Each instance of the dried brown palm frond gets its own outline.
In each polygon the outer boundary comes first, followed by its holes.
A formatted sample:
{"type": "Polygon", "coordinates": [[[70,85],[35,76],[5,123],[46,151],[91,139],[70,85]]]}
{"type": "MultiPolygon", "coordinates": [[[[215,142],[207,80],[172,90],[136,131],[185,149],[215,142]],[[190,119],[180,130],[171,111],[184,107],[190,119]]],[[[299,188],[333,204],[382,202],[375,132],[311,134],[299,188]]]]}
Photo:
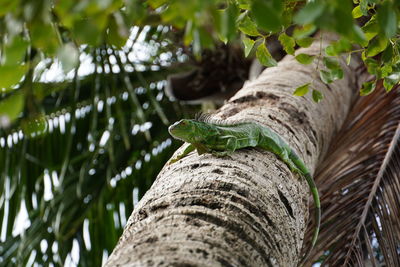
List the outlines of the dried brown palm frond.
{"type": "MultiPolygon", "coordinates": [[[[324,266],[400,266],[400,149],[399,140],[400,130],[399,126],[400,118],[400,93],[396,87],[391,93],[385,93],[381,85],[372,95],[357,98],[343,127],[333,141],[326,158],[319,167],[315,175],[317,185],[321,194],[322,208],[322,226],[317,245],[305,266],[311,266],[311,262],[319,261],[324,266]]],[[[310,223],[305,240],[311,240],[313,225],[310,223]]]]}

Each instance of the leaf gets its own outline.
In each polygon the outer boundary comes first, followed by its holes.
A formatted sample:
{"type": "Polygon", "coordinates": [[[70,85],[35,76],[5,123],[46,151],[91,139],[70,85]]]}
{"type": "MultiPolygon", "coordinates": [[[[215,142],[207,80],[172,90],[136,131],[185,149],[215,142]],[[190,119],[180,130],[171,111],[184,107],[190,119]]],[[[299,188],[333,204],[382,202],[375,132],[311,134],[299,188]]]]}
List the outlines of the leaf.
{"type": "Polygon", "coordinates": [[[306,95],[309,91],[309,88],[311,83],[307,83],[305,84],[304,84],[296,88],[293,94],[294,95],[298,96],[302,96],[306,95]]]}
{"type": "Polygon", "coordinates": [[[13,121],[18,118],[19,114],[23,111],[24,103],[24,95],[21,90],[19,90],[10,96],[0,101],[0,128],[3,128],[13,121]],[[5,126],[3,122],[7,122],[5,124],[5,126]]]}
{"type": "Polygon", "coordinates": [[[255,41],[249,38],[245,37],[243,37],[242,40],[245,49],[244,50],[246,58],[250,53],[253,47],[254,47],[255,41]]]}
{"type": "Polygon", "coordinates": [[[124,46],[129,36],[128,30],[126,28],[124,24],[120,22],[123,19],[117,19],[122,15],[118,13],[114,14],[114,15],[109,17],[106,39],[108,43],[120,49],[124,46]]]}
{"type": "Polygon", "coordinates": [[[259,36],[260,34],[257,29],[257,27],[256,25],[247,14],[239,23],[238,26],[239,30],[246,34],[250,36],[259,36]]]}
{"type": "Polygon", "coordinates": [[[332,83],[334,81],[340,79],[342,79],[344,74],[342,69],[340,68],[333,68],[335,69],[321,70],[320,71],[320,77],[322,81],[326,84],[332,83]]]}
{"type": "Polygon", "coordinates": [[[376,86],[376,81],[369,81],[371,82],[367,82],[363,83],[361,90],[360,89],[360,94],[361,96],[365,96],[370,94],[375,90],[376,86]]]}
{"type": "Polygon", "coordinates": [[[282,19],[281,17],[283,9],[283,5],[281,0],[271,0],[267,1],[263,0],[253,0],[251,7],[251,13],[253,16],[259,27],[268,32],[275,32],[281,29],[282,19]]]}
{"type": "Polygon", "coordinates": [[[379,32],[379,27],[378,23],[376,19],[376,16],[372,16],[370,20],[362,27],[363,33],[364,31],[365,36],[368,41],[374,38],[379,32]]]}
{"type": "Polygon", "coordinates": [[[0,66],[0,92],[8,92],[12,86],[17,84],[20,82],[24,75],[27,69],[27,65],[22,65],[12,66],[6,65],[8,66],[0,66]]]}
{"type": "Polygon", "coordinates": [[[64,72],[67,73],[76,67],[77,67],[79,60],[79,52],[77,48],[71,43],[67,43],[58,49],[57,56],[61,63],[64,72]]]}
{"type": "Polygon", "coordinates": [[[44,116],[40,116],[38,117],[29,119],[21,121],[21,128],[23,132],[26,136],[34,137],[39,136],[45,134],[48,128],[48,124],[47,121],[44,116]]]}
{"type": "Polygon", "coordinates": [[[343,78],[344,74],[343,70],[340,68],[336,69],[334,69],[330,71],[330,76],[333,81],[338,80],[343,78]]]}
{"type": "Polygon", "coordinates": [[[186,23],[184,32],[183,41],[183,42],[185,46],[189,46],[193,40],[194,30],[193,22],[192,20],[188,20],[186,23]]]}
{"type": "Polygon", "coordinates": [[[277,63],[268,50],[265,44],[265,42],[263,42],[263,43],[259,45],[256,52],[256,56],[258,60],[259,60],[261,64],[268,67],[272,67],[277,65],[277,63]]]}
{"type": "MultiPolygon", "coordinates": [[[[292,6],[289,6],[285,4],[285,7],[282,14],[281,13],[282,23],[281,25],[282,29],[286,29],[293,25],[293,21],[294,9],[296,7],[292,6]]],[[[284,0],[283,1],[284,3],[284,0]]]]}
{"type": "Polygon", "coordinates": [[[325,47],[325,54],[329,56],[338,56],[340,54],[333,45],[327,45],[329,46],[325,47]]]}
{"type": "Polygon", "coordinates": [[[2,0],[1,2],[0,17],[2,17],[7,14],[7,13],[11,11],[11,12],[17,8],[18,8],[19,2],[14,0],[2,0]]]}
{"type": "Polygon", "coordinates": [[[314,33],[317,29],[317,28],[315,25],[311,24],[306,24],[306,25],[299,27],[301,26],[297,26],[294,30],[293,32],[293,36],[297,41],[297,39],[301,39],[305,38],[314,33]]]}
{"type": "Polygon", "coordinates": [[[392,74],[393,70],[392,65],[390,64],[385,64],[380,68],[382,75],[381,74],[382,79],[384,77],[386,77],[392,74]]]}
{"type": "Polygon", "coordinates": [[[363,14],[359,5],[358,5],[352,10],[352,14],[353,18],[359,18],[363,16],[363,14]]]}
{"type": "Polygon", "coordinates": [[[147,17],[147,4],[146,6],[144,5],[148,3],[147,2],[145,3],[139,0],[131,0],[129,1],[125,0],[124,3],[126,10],[123,14],[131,21],[127,22],[134,25],[141,25],[143,20],[147,17]]]}
{"type": "Polygon", "coordinates": [[[313,2],[308,2],[305,7],[300,10],[295,16],[294,18],[294,22],[298,24],[305,24],[312,23],[323,14],[325,7],[325,2],[319,1],[311,1],[313,2]]]}
{"type": "Polygon", "coordinates": [[[315,57],[316,56],[311,55],[307,55],[307,54],[302,53],[295,56],[295,57],[298,62],[302,64],[307,65],[312,63],[315,57]]]}
{"type": "Polygon", "coordinates": [[[227,8],[223,10],[219,10],[218,13],[220,18],[219,19],[218,31],[221,40],[225,43],[234,39],[236,35],[236,21],[238,14],[238,10],[235,4],[229,4],[227,8]]]}
{"type": "Polygon", "coordinates": [[[384,89],[385,87],[386,92],[390,92],[394,86],[400,82],[400,73],[394,73],[384,78],[383,83],[384,89]]]}
{"type": "Polygon", "coordinates": [[[364,16],[368,16],[368,4],[369,0],[360,0],[359,7],[360,5],[360,10],[364,16]]]}
{"type": "Polygon", "coordinates": [[[209,33],[202,27],[198,27],[193,29],[193,41],[192,45],[193,47],[193,52],[197,59],[201,59],[201,53],[202,49],[209,48],[211,49],[213,46],[213,41],[209,33]]]}
{"type": "Polygon", "coordinates": [[[89,44],[94,46],[98,45],[101,41],[101,33],[105,24],[106,21],[104,17],[104,23],[99,24],[98,25],[94,19],[87,18],[83,18],[78,20],[74,20],[72,31],[73,36],[78,43],[79,44],[89,44]]]}
{"type": "Polygon", "coordinates": [[[293,55],[295,51],[295,49],[294,48],[296,43],[295,42],[294,38],[293,38],[289,36],[285,33],[283,33],[279,35],[278,39],[282,45],[284,49],[287,53],[288,54],[293,55]]]}
{"type": "Polygon", "coordinates": [[[248,0],[237,0],[237,1],[239,8],[248,10],[250,9],[250,5],[248,0]]]}
{"type": "Polygon", "coordinates": [[[327,71],[323,70],[320,70],[320,77],[322,81],[326,84],[332,83],[333,81],[331,77],[331,73],[327,71]]]}
{"type": "MultiPolygon", "coordinates": [[[[323,26],[333,30],[342,35],[355,40],[358,39],[357,36],[354,36],[354,32],[356,24],[354,24],[354,20],[351,13],[352,7],[351,1],[340,1],[340,4],[336,5],[331,12],[332,20],[326,20],[326,25],[323,26]]],[[[328,12],[325,16],[329,16],[328,12]]]]}
{"type": "Polygon", "coordinates": [[[155,9],[163,5],[164,4],[165,4],[169,1],[167,0],[148,0],[149,5],[153,8],[155,9]]]}
{"type": "Polygon", "coordinates": [[[397,19],[395,9],[393,5],[389,1],[385,1],[379,8],[377,12],[378,12],[377,17],[379,24],[381,28],[384,32],[387,38],[391,38],[396,34],[397,26],[397,19]]]}
{"type": "Polygon", "coordinates": [[[398,64],[392,65],[393,72],[400,72],[400,63],[396,63],[398,64]]]}
{"type": "Polygon", "coordinates": [[[323,94],[319,91],[314,89],[312,92],[312,97],[315,102],[318,103],[323,99],[323,94]]]}
{"type": "Polygon", "coordinates": [[[35,23],[32,23],[29,28],[30,31],[31,43],[36,49],[39,49],[49,55],[54,55],[59,45],[59,41],[57,36],[55,27],[49,23],[46,23],[35,21],[35,23]]]}
{"type": "Polygon", "coordinates": [[[314,40],[314,38],[310,37],[303,37],[305,38],[297,39],[296,38],[296,43],[301,47],[305,48],[310,47],[314,40]]]}
{"type": "Polygon", "coordinates": [[[372,57],[376,55],[385,50],[388,44],[388,39],[380,36],[374,38],[369,44],[366,50],[366,56],[368,57],[372,57]]]}
{"type": "Polygon", "coordinates": [[[348,52],[352,50],[352,45],[348,39],[343,38],[338,41],[334,42],[333,42],[325,48],[325,51],[326,55],[331,56],[337,56],[344,52],[348,52]]]}
{"type": "Polygon", "coordinates": [[[367,71],[371,74],[378,76],[380,76],[380,64],[375,59],[371,58],[366,58],[364,61],[367,67],[367,71]]]}
{"type": "Polygon", "coordinates": [[[331,70],[335,69],[339,69],[341,68],[339,63],[335,58],[329,57],[323,57],[323,62],[326,67],[331,70]]]}
{"type": "Polygon", "coordinates": [[[381,56],[383,62],[387,63],[392,62],[393,58],[393,47],[390,43],[382,54],[382,58],[381,56]]]}
{"type": "Polygon", "coordinates": [[[348,36],[350,40],[355,42],[355,43],[359,44],[364,47],[368,45],[368,41],[363,31],[358,25],[354,24],[351,27],[351,32],[348,36]]]}
{"type": "Polygon", "coordinates": [[[350,52],[346,59],[346,64],[349,65],[350,65],[351,61],[352,55],[350,52]]]}
{"type": "Polygon", "coordinates": [[[23,39],[23,38],[19,36],[15,36],[12,42],[5,45],[4,52],[4,53],[1,59],[2,62],[0,62],[3,65],[15,66],[21,64],[22,64],[23,61],[25,57],[26,50],[28,47],[28,42],[23,39]]]}

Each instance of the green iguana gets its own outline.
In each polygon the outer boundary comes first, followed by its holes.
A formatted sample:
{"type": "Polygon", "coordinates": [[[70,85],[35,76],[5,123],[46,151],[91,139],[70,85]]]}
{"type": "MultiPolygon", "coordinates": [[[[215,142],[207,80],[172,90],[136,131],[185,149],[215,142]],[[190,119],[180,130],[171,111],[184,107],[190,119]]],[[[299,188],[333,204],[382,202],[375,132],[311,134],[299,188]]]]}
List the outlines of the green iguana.
{"type": "Polygon", "coordinates": [[[170,126],[168,130],[173,137],[190,144],[182,153],[168,163],[173,163],[184,157],[192,151],[196,149],[199,154],[210,153],[216,156],[224,156],[232,154],[236,150],[249,147],[257,147],[272,152],[286,164],[292,172],[298,173],[306,179],[313,197],[315,204],[315,215],[316,227],[313,234],[312,243],[311,247],[308,253],[303,257],[302,262],[305,260],[314,246],[317,240],[319,231],[321,214],[319,194],[313,179],[309,171],[303,162],[298,156],[280,136],[267,127],[254,122],[241,122],[230,125],[225,123],[213,122],[208,119],[204,119],[200,118],[195,120],[183,119],[170,126]]]}

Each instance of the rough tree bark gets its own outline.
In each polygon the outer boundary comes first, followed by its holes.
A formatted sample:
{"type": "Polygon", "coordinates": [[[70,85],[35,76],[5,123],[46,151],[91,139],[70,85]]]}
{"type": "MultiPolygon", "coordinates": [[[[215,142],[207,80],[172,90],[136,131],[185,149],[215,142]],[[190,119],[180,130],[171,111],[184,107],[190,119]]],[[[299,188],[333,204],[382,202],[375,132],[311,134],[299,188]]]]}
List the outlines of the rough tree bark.
{"type": "MultiPolygon", "coordinates": [[[[301,256],[303,237],[307,223],[310,193],[307,184],[303,178],[290,172],[286,165],[269,152],[258,149],[242,149],[229,157],[217,158],[208,154],[199,155],[193,153],[178,162],[163,168],[153,185],[135,208],[118,243],[105,266],[283,266],[296,266],[301,256]]],[[[359,61],[354,59],[351,65],[342,64],[345,74],[345,78],[327,86],[318,79],[317,61],[310,65],[301,65],[291,56],[287,56],[275,67],[266,69],[255,81],[249,82],[216,113],[215,117],[227,121],[252,120],[268,126],[283,137],[299,154],[312,172],[327,149],[332,136],[340,127],[349,109],[352,99],[360,85],[360,79],[355,74],[360,69],[359,61]],[[292,95],[295,88],[314,79],[314,86],[324,94],[324,100],[318,104],[314,103],[310,97],[297,97],[292,95]]],[[[328,44],[324,41],[315,43],[309,48],[297,52],[317,55],[328,44]]],[[[321,69],[322,62],[318,62],[321,69]]]]}

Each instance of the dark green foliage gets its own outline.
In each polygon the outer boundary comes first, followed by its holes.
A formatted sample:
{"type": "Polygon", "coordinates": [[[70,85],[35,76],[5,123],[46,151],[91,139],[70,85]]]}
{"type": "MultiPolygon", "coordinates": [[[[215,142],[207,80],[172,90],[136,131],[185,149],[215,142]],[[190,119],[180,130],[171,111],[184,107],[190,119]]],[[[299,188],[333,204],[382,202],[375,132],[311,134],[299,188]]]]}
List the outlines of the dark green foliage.
{"type": "MultiPolygon", "coordinates": [[[[378,56],[389,46],[395,53],[393,58],[378,67],[388,69],[398,62],[397,50],[398,42],[397,32],[399,4],[390,0],[379,1],[363,0],[359,1],[341,0],[327,1],[317,0],[306,3],[302,1],[266,0],[202,0],[186,1],[178,0],[168,1],[164,0],[106,1],[101,2],[86,0],[77,5],[65,0],[54,3],[48,0],[33,1],[22,3],[3,0],[0,4],[2,11],[0,15],[0,33],[7,37],[0,40],[3,58],[0,63],[0,75],[5,78],[1,79],[0,86],[6,92],[24,78],[24,74],[39,62],[37,55],[48,57],[56,56],[63,64],[64,71],[69,71],[77,65],[78,45],[83,44],[97,46],[105,43],[118,49],[123,46],[132,26],[167,24],[183,32],[183,43],[191,46],[192,52],[199,57],[204,48],[213,48],[218,41],[235,42],[241,32],[247,56],[254,45],[258,46],[271,35],[276,34],[288,54],[293,54],[295,44],[307,48],[313,40],[310,35],[319,29],[334,32],[340,35],[341,39],[325,50],[331,56],[338,56],[342,53],[352,53],[360,50],[353,47],[361,44],[365,59],[378,56]],[[287,33],[286,29],[294,24],[293,35],[287,33]],[[29,62],[25,61],[26,56],[37,59],[29,62]],[[365,22],[360,25],[355,19],[365,22]],[[253,38],[253,44],[246,35],[253,38]]],[[[256,56],[264,66],[275,66],[274,60],[266,48],[262,44],[257,50],[256,56]]],[[[310,63],[309,59],[299,61],[306,64],[310,63]]],[[[341,73],[336,73],[334,78],[339,78],[341,73]]],[[[322,79],[327,82],[333,79],[322,79]]],[[[382,76],[376,80],[386,78],[382,76]]]]}
{"type": "Polygon", "coordinates": [[[251,13],[254,18],[256,22],[258,27],[267,32],[274,32],[274,33],[279,31],[281,27],[282,21],[283,1],[279,0],[273,0],[269,1],[261,0],[253,0],[251,5],[251,13]]]}

